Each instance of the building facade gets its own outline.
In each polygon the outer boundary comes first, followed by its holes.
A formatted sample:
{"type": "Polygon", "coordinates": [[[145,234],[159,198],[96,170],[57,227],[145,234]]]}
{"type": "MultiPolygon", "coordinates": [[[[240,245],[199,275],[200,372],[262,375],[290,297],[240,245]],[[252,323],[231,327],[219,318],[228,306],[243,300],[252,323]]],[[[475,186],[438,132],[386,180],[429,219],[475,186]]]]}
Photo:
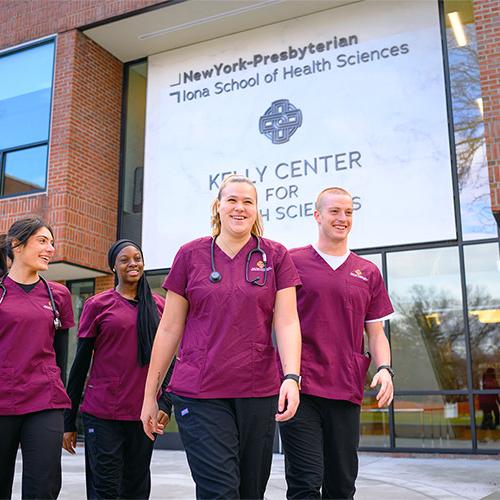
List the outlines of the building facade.
{"type": "Polygon", "coordinates": [[[499,49],[500,7],[494,0],[455,0],[416,2],[325,0],[320,1],[120,0],[5,0],[0,9],[0,232],[4,232],[15,219],[35,212],[50,221],[55,230],[57,252],[47,277],[67,283],[79,315],[85,298],[114,285],[105,260],[110,243],[121,236],[143,242],[150,281],[158,289],[179,243],[208,232],[208,203],[223,175],[235,170],[255,179],[268,235],[292,246],[308,243],[314,236],[311,195],[337,182],[353,191],[357,205],[352,249],[376,262],[383,274],[397,312],[387,325],[397,377],[395,402],[389,410],[379,410],[367,383],[361,422],[362,449],[464,453],[499,453],[500,426],[495,427],[490,403],[500,392],[485,374],[500,376],[500,275],[499,245],[500,201],[499,49]]]}

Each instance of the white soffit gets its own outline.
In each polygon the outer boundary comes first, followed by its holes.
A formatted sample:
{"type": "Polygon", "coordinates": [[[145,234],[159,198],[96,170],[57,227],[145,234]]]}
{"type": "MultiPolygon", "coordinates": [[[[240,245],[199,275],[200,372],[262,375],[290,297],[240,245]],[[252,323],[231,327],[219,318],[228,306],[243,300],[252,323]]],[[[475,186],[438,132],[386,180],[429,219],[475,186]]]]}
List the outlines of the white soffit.
{"type": "Polygon", "coordinates": [[[173,49],[263,26],[352,3],[356,3],[364,0],[187,0],[85,30],[85,34],[120,60],[126,62],[173,49]]]}
{"type": "Polygon", "coordinates": [[[90,279],[102,276],[106,276],[106,273],[62,262],[54,263],[49,265],[49,269],[45,272],[41,273],[46,279],[56,281],[80,280],[85,279],[90,279]]]}

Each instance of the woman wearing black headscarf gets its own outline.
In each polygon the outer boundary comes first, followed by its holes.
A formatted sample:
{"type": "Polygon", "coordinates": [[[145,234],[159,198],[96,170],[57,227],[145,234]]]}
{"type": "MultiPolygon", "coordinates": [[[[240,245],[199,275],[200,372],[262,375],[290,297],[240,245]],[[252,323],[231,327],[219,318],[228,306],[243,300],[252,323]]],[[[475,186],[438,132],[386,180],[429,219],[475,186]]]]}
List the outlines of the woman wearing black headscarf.
{"type": "MultiPolygon", "coordinates": [[[[80,320],[77,351],[70,374],[67,391],[73,404],[71,410],[66,411],[63,447],[70,453],[75,453],[76,437],[76,416],[91,359],[92,365],[81,408],[85,433],[87,498],[125,498],[144,499],[150,496],[150,462],[154,443],[146,437],[143,431],[140,416],[145,384],[154,336],[163,310],[164,300],[161,296],[152,293],[145,277],[142,251],[138,245],[129,240],[119,240],[112,245],[108,253],[108,262],[115,275],[115,288],[95,295],[86,301],[80,320]]],[[[170,369],[162,387],[159,403],[159,417],[164,427],[168,421],[171,410],[171,402],[165,390],[171,371],[170,369]]]]}

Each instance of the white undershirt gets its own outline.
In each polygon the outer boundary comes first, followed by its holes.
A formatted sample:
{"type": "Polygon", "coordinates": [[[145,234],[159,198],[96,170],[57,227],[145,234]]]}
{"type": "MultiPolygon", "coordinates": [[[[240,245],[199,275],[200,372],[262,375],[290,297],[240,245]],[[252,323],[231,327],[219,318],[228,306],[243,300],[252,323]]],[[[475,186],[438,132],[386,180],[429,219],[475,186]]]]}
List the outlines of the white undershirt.
{"type": "MultiPolygon", "coordinates": [[[[337,270],[348,258],[351,252],[348,248],[347,253],[341,256],[336,256],[327,254],[319,250],[315,244],[313,247],[316,251],[325,261],[333,270],[337,270]]],[[[369,320],[365,320],[365,323],[371,323],[388,320],[393,314],[392,313],[384,317],[376,319],[369,320]]]]}
{"type": "Polygon", "coordinates": [[[350,254],[350,250],[348,249],[346,254],[339,256],[330,255],[323,252],[318,249],[316,245],[313,245],[313,247],[316,251],[330,266],[334,270],[336,270],[346,261],[350,254]]]}

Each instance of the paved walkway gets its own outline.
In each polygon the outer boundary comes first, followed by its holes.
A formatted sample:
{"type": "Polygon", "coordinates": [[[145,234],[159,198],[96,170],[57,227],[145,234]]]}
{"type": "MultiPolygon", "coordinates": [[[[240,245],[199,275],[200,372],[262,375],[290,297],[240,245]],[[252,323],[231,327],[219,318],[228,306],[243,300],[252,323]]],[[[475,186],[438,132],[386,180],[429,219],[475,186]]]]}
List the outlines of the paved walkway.
{"type": "MultiPolygon", "coordinates": [[[[356,500],[382,499],[387,500],[460,499],[477,500],[487,498],[491,500],[500,500],[500,458],[421,458],[417,457],[401,458],[382,454],[360,453],[360,469],[357,485],[356,500]]],[[[155,450],[152,463],[152,499],[194,499],[194,487],[189,471],[184,452],[178,451],[155,450]]],[[[63,487],[59,499],[85,499],[85,488],[83,450],[80,446],[75,457],[63,452],[63,487]]],[[[272,471],[265,497],[269,500],[285,500],[284,464],[282,455],[274,455],[272,471]]],[[[20,483],[21,461],[18,455],[13,499],[20,499],[20,483]]]]}

